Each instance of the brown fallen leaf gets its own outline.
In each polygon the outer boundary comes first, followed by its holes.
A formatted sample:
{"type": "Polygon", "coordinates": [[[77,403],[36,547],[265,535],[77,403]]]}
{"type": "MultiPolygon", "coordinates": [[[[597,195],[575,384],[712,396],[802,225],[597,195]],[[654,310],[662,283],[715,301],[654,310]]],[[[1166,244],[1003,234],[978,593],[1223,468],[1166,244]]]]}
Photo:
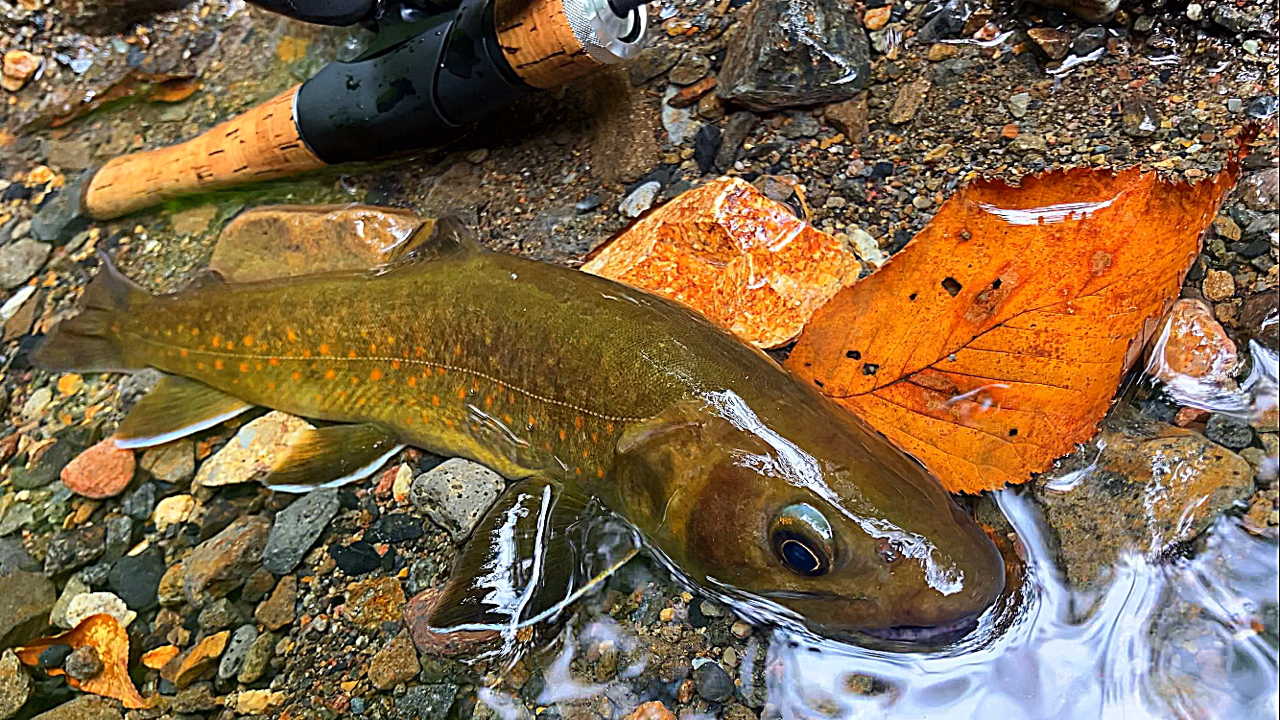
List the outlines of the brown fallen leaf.
{"type": "MultiPolygon", "coordinates": [[[[152,705],[151,701],[141,696],[129,676],[128,666],[129,654],[129,639],[126,631],[114,617],[103,613],[86,618],[71,630],[54,636],[37,639],[15,651],[21,661],[28,666],[38,666],[40,653],[52,645],[63,644],[76,648],[91,646],[97,651],[103,664],[103,671],[96,676],[82,683],[67,675],[67,682],[72,687],[86,692],[120,700],[127,709],[145,709],[152,705]]],[[[44,671],[51,676],[65,675],[61,668],[50,668],[44,671]]]]}
{"type": "Polygon", "coordinates": [[[1201,236],[1234,179],[1234,170],[1197,185],[1170,182],[1134,169],[1114,175],[1108,171],[1066,171],[1025,179],[1019,188],[996,182],[976,182],[953,195],[914,240],[878,272],[840,293],[813,315],[786,365],[927,464],[951,491],[975,492],[1023,482],[1092,436],[1111,401],[1120,380],[1138,357],[1199,250],[1201,236]]]}
{"type": "Polygon", "coordinates": [[[841,242],[796,218],[792,212],[740,179],[724,177],[684,193],[646,216],[608,243],[581,269],[662,295],[689,306],[757,346],[771,349],[795,339],[813,312],[845,286],[855,282],[862,266],[841,242]]]}

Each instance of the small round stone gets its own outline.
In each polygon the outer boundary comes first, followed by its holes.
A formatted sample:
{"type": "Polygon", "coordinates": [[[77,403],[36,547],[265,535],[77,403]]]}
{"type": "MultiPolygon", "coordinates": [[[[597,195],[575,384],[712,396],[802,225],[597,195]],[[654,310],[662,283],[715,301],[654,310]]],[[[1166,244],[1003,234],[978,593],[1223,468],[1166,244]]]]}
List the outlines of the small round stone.
{"type": "Polygon", "coordinates": [[[70,677],[82,682],[86,681],[98,676],[102,671],[104,666],[98,652],[94,647],[86,645],[75,650],[68,656],[63,664],[63,668],[70,677]]]}

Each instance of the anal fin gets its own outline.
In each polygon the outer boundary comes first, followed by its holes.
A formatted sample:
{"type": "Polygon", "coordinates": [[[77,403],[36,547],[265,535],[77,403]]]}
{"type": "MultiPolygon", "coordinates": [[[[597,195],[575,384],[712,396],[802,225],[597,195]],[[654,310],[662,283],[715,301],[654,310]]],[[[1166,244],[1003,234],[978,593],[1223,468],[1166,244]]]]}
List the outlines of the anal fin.
{"type": "Polygon", "coordinates": [[[556,619],[564,609],[605,580],[640,550],[639,536],[633,528],[592,500],[574,497],[557,484],[532,477],[510,487],[481,520],[467,545],[461,550],[450,577],[429,618],[429,626],[437,632],[498,631],[508,647],[519,639],[519,630],[556,619]]]}
{"type": "Polygon", "coordinates": [[[375,424],[341,424],[306,431],[291,441],[291,446],[287,453],[262,481],[271,489],[284,492],[304,492],[323,487],[334,487],[364,478],[376,471],[404,446],[393,434],[375,424]]]}
{"type": "Polygon", "coordinates": [[[188,378],[170,375],[165,377],[139,401],[121,424],[114,437],[117,447],[129,449],[148,447],[165,443],[217,425],[250,409],[253,405],[200,382],[188,378]]]}

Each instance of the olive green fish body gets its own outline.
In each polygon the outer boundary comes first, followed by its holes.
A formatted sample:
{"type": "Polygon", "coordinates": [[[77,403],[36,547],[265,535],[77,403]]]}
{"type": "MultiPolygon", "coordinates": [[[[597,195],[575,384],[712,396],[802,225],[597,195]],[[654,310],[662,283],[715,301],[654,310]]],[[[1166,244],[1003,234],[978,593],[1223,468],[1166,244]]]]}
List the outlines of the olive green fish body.
{"type": "Polygon", "coordinates": [[[476,460],[513,479],[536,476],[561,484],[575,495],[594,497],[635,526],[655,549],[704,587],[765,597],[818,627],[864,630],[911,626],[943,626],[973,619],[1003,588],[1003,564],[990,542],[918,463],[781,369],[769,358],[682,306],[606,279],[504,255],[465,249],[371,273],[342,273],[246,284],[207,281],[174,295],[155,297],[106,279],[86,293],[86,312],[49,340],[40,357],[45,367],[107,369],[153,367],[198,381],[248,402],[320,420],[377,425],[408,445],[476,460]]]}

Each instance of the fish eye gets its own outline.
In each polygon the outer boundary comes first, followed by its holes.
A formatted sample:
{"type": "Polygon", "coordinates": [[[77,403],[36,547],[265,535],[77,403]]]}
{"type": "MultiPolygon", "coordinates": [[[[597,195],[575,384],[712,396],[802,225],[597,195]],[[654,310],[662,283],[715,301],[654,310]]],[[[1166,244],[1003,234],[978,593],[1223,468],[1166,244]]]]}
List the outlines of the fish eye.
{"type": "Polygon", "coordinates": [[[826,574],[830,569],[834,553],[832,545],[833,533],[827,519],[815,508],[803,502],[783,508],[773,521],[770,533],[773,549],[779,560],[791,571],[806,577],[816,577],[826,574]]]}

